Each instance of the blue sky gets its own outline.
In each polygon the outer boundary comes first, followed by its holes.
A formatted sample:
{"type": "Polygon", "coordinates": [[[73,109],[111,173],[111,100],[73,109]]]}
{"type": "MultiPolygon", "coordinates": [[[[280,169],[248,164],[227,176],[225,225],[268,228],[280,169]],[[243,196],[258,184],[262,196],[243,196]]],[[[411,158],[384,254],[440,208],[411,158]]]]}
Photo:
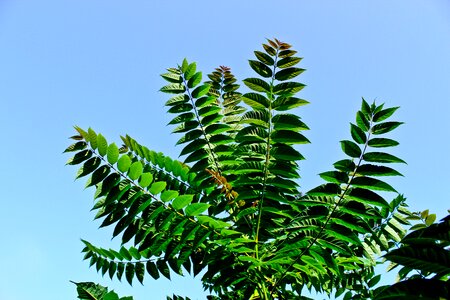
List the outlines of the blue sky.
{"type": "Polygon", "coordinates": [[[393,152],[409,163],[397,168],[406,176],[389,182],[406,195],[412,210],[428,209],[443,217],[450,206],[450,141],[449,137],[450,95],[450,4],[447,0],[315,1],[255,1],[142,1],[56,0],[24,1],[0,0],[0,7],[0,178],[1,186],[0,234],[1,238],[0,300],[44,299],[48,300],[75,299],[75,288],[69,281],[94,281],[110,286],[123,295],[134,295],[136,299],[162,299],[173,292],[196,299],[204,299],[200,281],[190,278],[154,281],[147,277],[143,288],[137,282],[133,288],[100,276],[82,260],[80,237],[104,247],[117,245],[116,241],[111,242],[109,230],[97,230],[99,222],[92,222],[92,190],[85,190],[83,181],[74,181],[76,169],[64,165],[69,156],[61,154],[70,141],[66,139],[73,134],[72,126],[91,127],[113,141],[119,142],[119,135],[127,133],[150,148],[176,157],[179,150],[174,147],[177,138],[166,125],[169,119],[163,106],[167,96],[158,91],[163,82],[159,77],[166,67],[176,66],[185,56],[206,73],[220,65],[230,66],[239,79],[253,76],[247,62],[265,39],[275,37],[292,44],[304,58],[301,65],[308,70],[299,79],[308,86],[299,95],[312,103],[297,111],[312,130],[306,133],[312,144],[300,148],[307,160],[302,163],[302,185],[305,191],[321,183],[318,173],[329,170],[333,162],[343,158],[338,141],[349,137],[349,122],[353,122],[362,96],[371,101],[386,102],[386,106],[402,106],[395,117],[405,123],[394,135],[402,144],[393,152]]]}

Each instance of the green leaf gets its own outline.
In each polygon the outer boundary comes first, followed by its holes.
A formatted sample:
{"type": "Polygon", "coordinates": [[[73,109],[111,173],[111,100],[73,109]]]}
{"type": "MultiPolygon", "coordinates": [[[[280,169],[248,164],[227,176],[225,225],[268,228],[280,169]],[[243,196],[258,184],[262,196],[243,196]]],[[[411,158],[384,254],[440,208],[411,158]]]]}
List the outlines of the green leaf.
{"type": "Polygon", "coordinates": [[[274,64],[274,59],[265,53],[264,53],[260,51],[254,51],[255,56],[259,59],[258,60],[267,65],[271,65],[270,66],[274,64]]]}
{"type": "Polygon", "coordinates": [[[122,155],[119,159],[117,163],[117,167],[119,171],[124,173],[128,171],[130,167],[132,162],[130,157],[127,155],[122,155]]]}
{"type": "Polygon", "coordinates": [[[281,71],[276,72],[275,77],[276,80],[282,81],[292,79],[296,77],[305,71],[305,70],[300,68],[292,67],[293,68],[288,68],[280,70],[281,71]]]}
{"type": "Polygon", "coordinates": [[[336,183],[340,184],[344,183],[344,184],[348,183],[349,179],[347,174],[344,172],[332,171],[328,171],[330,172],[324,172],[319,174],[320,177],[325,180],[332,183],[336,183]]]}
{"type": "Polygon", "coordinates": [[[425,218],[425,222],[427,226],[429,226],[433,224],[435,222],[436,218],[436,214],[430,214],[425,218]]]}
{"type": "Polygon", "coordinates": [[[174,94],[179,94],[184,93],[186,89],[184,85],[180,83],[171,83],[161,88],[160,91],[165,93],[174,94]]]}
{"type": "Polygon", "coordinates": [[[264,49],[268,54],[273,56],[275,55],[277,51],[273,48],[270,46],[266,44],[262,44],[262,45],[264,49]]]}
{"type": "Polygon", "coordinates": [[[393,113],[400,107],[391,107],[393,108],[388,108],[380,111],[376,113],[375,114],[373,117],[373,121],[376,122],[380,122],[388,118],[393,115],[393,113]]]}
{"type": "Polygon", "coordinates": [[[170,271],[168,266],[165,261],[161,260],[158,260],[156,263],[157,268],[163,276],[170,280],[170,271]]]}
{"type": "Polygon", "coordinates": [[[91,176],[86,183],[86,187],[92,186],[97,184],[104,180],[109,173],[110,171],[110,167],[106,165],[103,165],[93,172],[91,176]]]}
{"type": "Polygon", "coordinates": [[[196,62],[189,64],[185,71],[184,72],[184,76],[185,80],[187,80],[191,79],[194,75],[196,71],[196,62]]]}
{"type": "Polygon", "coordinates": [[[71,158],[68,160],[66,164],[71,165],[75,165],[79,164],[84,161],[88,159],[92,156],[92,151],[87,149],[88,150],[83,150],[77,153],[71,158]]]}
{"type": "Polygon", "coordinates": [[[390,147],[399,145],[400,144],[396,141],[391,139],[385,138],[373,138],[368,141],[368,146],[380,148],[383,147],[390,147]]]}
{"type": "Polygon", "coordinates": [[[182,209],[192,202],[193,198],[193,195],[180,195],[175,198],[172,203],[172,207],[176,210],[178,210],[182,209]]]}
{"type": "Polygon", "coordinates": [[[125,271],[125,275],[127,280],[130,285],[132,285],[132,283],[134,276],[135,272],[135,268],[133,263],[127,263],[125,271]]]}
{"type": "Polygon", "coordinates": [[[288,130],[274,130],[271,135],[271,137],[272,141],[277,143],[294,144],[303,144],[310,143],[310,142],[306,137],[299,133],[294,131],[288,130]]]}
{"type": "Polygon", "coordinates": [[[350,125],[351,127],[351,135],[354,141],[359,144],[365,144],[365,143],[367,139],[365,134],[363,130],[357,126],[351,123],[350,125]]]}
{"type": "Polygon", "coordinates": [[[365,164],[360,166],[359,166],[357,170],[357,173],[362,175],[381,176],[402,176],[402,174],[395,170],[389,167],[369,164],[365,164]]]}
{"type": "Polygon", "coordinates": [[[355,177],[351,182],[352,185],[355,186],[373,190],[387,191],[396,192],[396,191],[393,187],[386,183],[380,180],[374,178],[362,176],[358,177],[355,177]]]}
{"type": "Polygon", "coordinates": [[[251,89],[258,92],[262,92],[269,93],[270,91],[270,85],[263,80],[258,78],[248,78],[244,80],[243,79],[244,84],[251,89]]]}
{"type": "Polygon", "coordinates": [[[132,163],[129,169],[128,175],[131,180],[135,180],[139,178],[143,172],[143,166],[141,162],[139,161],[137,161],[132,163]]]}
{"type": "Polygon", "coordinates": [[[398,122],[394,121],[392,122],[388,122],[380,123],[376,125],[373,126],[372,130],[372,134],[377,135],[387,133],[393,130],[399,126],[403,124],[403,122],[398,122]]]}
{"type": "Polygon", "coordinates": [[[302,58],[290,56],[282,59],[277,62],[277,67],[281,68],[285,68],[290,67],[295,65],[302,60],[300,59],[302,58]]]}
{"type": "Polygon", "coordinates": [[[356,166],[353,160],[347,159],[343,159],[345,160],[341,160],[333,164],[334,167],[338,170],[346,172],[353,172],[356,166]]]}
{"type": "Polygon", "coordinates": [[[304,88],[305,86],[304,84],[297,82],[284,82],[277,84],[273,89],[273,93],[277,95],[292,95],[298,92],[304,88]]]}
{"type": "Polygon", "coordinates": [[[154,262],[150,261],[147,261],[146,265],[146,269],[149,275],[155,279],[155,280],[159,278],[160,276],[160,275],[156,266],[154,262]]]}
{"type": "Polygon", "coordinates": [[[272,118],[272,122],[274,125],[274,129],[278,130],[283,129],[295,130],[297,131],[310,129],[305,125],[307,124],[303,123],[297,115],[289,114],[277,114],[272,118]]]}
{"type": "Polygon", "coordinates": [[[329,183],[327,184],[321,185],[307,192],[307,195],[316,196],[333,196],[337,195],[341,193],[341,189],[339,185],[334,183],[329,183]]]}
{"type": "Polygon", "coordinates": [[[389,204],[385,199],[374,192],[366,189],[360,188],[353,188],[346,196],[347,199],[349,199],[365,204],[370,204],[386,208],[389,208],[389,204]]]}
{"type": "Polygon", "coordinates": [[[296,54],[298,52],[294,50],[282,50],[284,51],[280,51],[278,55],[279,58],[283,58],[292,56],[296,54]]]}
{"type": "Polygon", "coordinates": [[[202,74],[201,72],[197,72],[190,78],[187,84],[188,86],[188,88],[193,88],[195,87],[201,82],[202,78],[202,74]]]}
{"type": "Polygon", "coordinates": [[[248,93],[242,96],[242,98],[245,104],[249,105],[251,107],[256,110],[266,109],[270,107],[270,103],[269,99],[268,99],[262,95],[255,93],[248,93]]]}
{"type": "Polygon", "coordinates": [[[177,197],[179,193],[177,192],[179,191],[171,190],[167,190],[163,192],[162,192],[160,196],[161,201],[166,202],[170,201],[177,197]]]}
{"type": "Polygon", "coordinates": [[[151,184],[153,180],[153,176],[152,173],[148,172],[144,172],[140,177],[139,181],[139,185],[144,188],[145,188],[151,184]]]}
{"type": "Polygon", "coordinates": [[[101,299],[104,300],[120,300],[118,294],[113,291],[111,291],[104,295],[105,296],[101,299]]]}
{"type": "Polygon", "coordinates": [[[258,74],[263,77],[268,78],[270,78],[272,75],[272,70],[266,65],[265,64],[255,60],[249,60],[250,67],[258,74]]]}
{"type": "Polygon", "coordinates": [[[95,150],[96,148],[97,150],[97,135],[94,130],[93,131],[90,127],[88,130],[89,142],[91,146],[91,148],[95,150]]]}
{"type": "Polygon", "coordinates": [[[278,144],[273,146],[270,152],[271,156],[272,156],[277,159],[289,161],[302,160],[304,159],[303,155],[302,155],[296,150],[290,146],[282,144],[278,144]]]}
{"type": "Polygon", "coordinates": [[[211,205],[206,203],[195,203],[188,205],[185,209],[185,214],[188,216],[196,216],[202,213],[208,209],[211,205]]]}
{"type": "Polygon", "coordinates": [[[121,247],[119,251],[119,252],[123,257],[125,259],[129,261],[133,260],[132,259],[132,257],[127,249],[123,247],[121,247]]]}
{"type": "Polygon", "coordinates": [[[278,111],[286,111],[296,107],[304,105],[309,103],[308,101],[294,97],[278,97],[272,104],[272,108],[278,111]]]}
{"type": "Polygon", "coordinates": [[[167,184],[165,181],[159,181],[155,182],[150,186],[149,191],[151,194],[156,195],[160,193],[166,188],[167,184]]]}
{"type": "Polygon", "coordinates": [[[210,86],[209,84],[206,84],[199,86],[193,90],[191,94],[193,98],[199,98],[207,94],[210,88],[210,86]]]}
{"type": "Polygon", "coordinates": [[[113,143],[109,145],[107,149],[107,158],[108,162],[112,165],[116,163],[118,161],[119,155],[119,150],[116,144],[114,143],[113,143]]]}
{"type": "Polygon", "coordinates": [[[366,102],[364,98],[362,98],[361,112],[366,115],[371,115],[372,113],[372,111],[369,104],[366,102]]]}
{"type": "Polygon", "coordinates": [[[76,177],[77,179],[87,175],[91,173],[98,168],[101,162],[101,159],[97,157],[93,157],[86,161],[83,165],[79,170],[76,177]]]}
{"type": "Polygon", "coordinates": [[[65,149],[63,153],[70,152],[72,152],[82,150],[86,148],[87,144],[87,143],[83,141],[80,141],[71,145],[67,148],[65,149]]]}
{"type": "Polygon", "coordinates": [[[177,73],[168,72],[168,73],[161,74],[161,78],[162,77],[167,81],[173,83],[181,83],[182,81],[182,77],[177,73]]]}
{"type": "Polygon", "coordinates": [[[370,127],[370,123],[366,116],[360,111],[358,111],[356,117],[356,122],[359,128],[362,130],[366,132],[368,131],[370,127]]]}
{"type": "Polygon", "coordinates": [[[181,68],[181,72],[184,72],[182,73],[186,72],[187,68],[188,68],[189,64],[186,58],[184,58],[182,62],[181,68]]]}
{"type": "Polygon", "coordinates": [[[355,143],[351,141],[347,140],[344,140],[339,143],[341,143],[341,147],[344,153],[349,156],[354,158],[358,158],[361,156],[362,152],[359,146],[355,143]]]}
{"type": "Polygon", "coordinates": [[[106,155],[107,154],[108,144],[106,139],[103,135],[99,134],[97,136],[97,141],[98,151],[99,153],[102,157],[106,155]]]}
{"type": "Polygon", "coordinates": [[[406,163],[405,161],[393,155],[385,153],[379,152],[368,152],[363,155],[363,160],[367,161],[368,162],[389,163],[406,163]]]}
{"type": "Polygon", "coordinates": [[[142,285],[143,283],[145,272],[145,268],[143,263],[139,262],[135,264],[135,274],[138,280],[142,285]]]}

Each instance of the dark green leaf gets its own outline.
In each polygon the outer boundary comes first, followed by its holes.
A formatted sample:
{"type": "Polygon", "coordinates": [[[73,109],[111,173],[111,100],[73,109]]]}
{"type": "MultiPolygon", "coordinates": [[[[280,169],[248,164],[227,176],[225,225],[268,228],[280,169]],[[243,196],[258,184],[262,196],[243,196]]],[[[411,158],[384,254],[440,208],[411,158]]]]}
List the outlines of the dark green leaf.
{"type": "Polygon", "coordinates": [[[376,113],[375,114],[373,117],[373,121],[376,122],[380,122],[390,117],[399,107],[391,107],[393,108],[388,108],[380,111],[376,113]]]}
{"type": "Polygon", "coordinates": [[[321,185],[307,192],[307,195],[316,196],[333,196],[337,195],[341,193],[341,189],[338,184],[333,183],[329,183],[327,184],[321,185]]]}
{"type": "Polygon", "coordinates": [[[342,172],[334,171],[330,171],[328,172],[324,172],[319,174],[320,177],[325,180],[332,183],[336,183],[340,184],[345,183],[343,184],[348,183],[349,179],[346,173],[342,172]]]}
{"type": "Polygon", "coordinates": [[[306,137],[299,133],[294,131],[288,130],[274,130],[271,135],[271,137],[272,141],[277,143],[294,144],[303,144],[310,143],[308,139],[306,137]]]}
{"type": "Polygon", "coordinates": [[[80,141],[76,143],[71,145],[67,148],[65,149],[64,153],[68,152],[72,152],[82,150],[86,148],[87,144],[87,143],[83,141],[80,141]]]}
{"type": "Polygon", "coordinates": [[[392,122],[388,122],[380,123],[376,125],[374,125],[372,129],[372,133],[375,135],[387,133],[393,130],[402,124],[404,123],[402,122],[398,122],[394,121],[392,122]]]}
{"type": "Polygon", "coordinates": [[[77,153],[71,158],[70,158],[66,164],[72,165],[76,165],[88,159],[92,156],[92,151],[87,149],[88,150],[83,150],[77,153]]]}
{"type": "Polygon", "coordinates": [[[389,167],[369,164],[365,164],[360,166],[359,166],[357,170],[357,173],[362,175],[381,176],[402,176],[402,174],[395,170],[389,167]]]}
{"type": "Polygon", "coordinates": [[[97,184],[101,182],[108,175],[110,171],[110,167],[106,165],[103,165],[93,172],[91,176],[86,183],[86,187],[92,186],[97,184]]]}
{"type": "Polygon", "coordinates": [[[146,265],[146,269],[149,275],[151,275],[155,280],[159,278],[160,276],[160,275],[156,266],[154,262],[150,261],[147,261],[146,265]]]}
{"type": "Polygon", "coordinates": [[[206,84],[199,86],[193,90],[191,94],[193,98],[199,98],[207,94],[210,88],[210,85],[206,84]]]}
{"type": "Polygon", "coordinates": [[[258,74],[263,77],[268,78],[272,76],[272,70],[266,65],[265,64],[255,60],[249,60],[250,67],[258,74]]]}
{"type": "Polygon", "coordinates": [[[97,169],[101,162],[101,159],[97,157],[93,157],[86,161],[83,165],[79,170],[77,174],[76,178],[79,178],[87,175],[94,171],[96,169],[97,169]]]}
{"type": "Polygon", "coordinates": [[[134,276],[135,272],[135,268],[133,263],[127,263],[125,271],[125,275],[127,280],[130,285],[132,285],[132,283],[134,276]]]}
{"type": "Polygon", "coordinates": [[[195,87],[201,82],[202,78],[202,74],[201,72],[197,72],[190,78],[187,84],[188,88],[193,88],[195,87]]]}
{"type": "Polygon", "coordinates": [[[344,153],[349,156],[354,158],[358,158],[361,156],[362,152],[360,148],[357,144],[353,142],[348,140],[345,140],[340,142],[341,143],[341,147],[344,153]]]}
{"type": "Polygon", "coordinates": [[[270,55],[274,56],[277,52],[275,49],[270,46],[266,44],[264,44],[262,45],[265,51],[270,55]]]}
{"type": "Polygon", "coordinates": [[[282,59],[277,62],[277,67],[281,68],[285,68],[290,67],[295,65],[302,60],[298,57],[289,56],[291,57],[286,57],[282,59]]]}
{"type": "Polygon", "coordinates": [[[379,152],[368,152],[370,153],[365,153],[363,156],[363,160],[370,162],[387,163],[406,163],[406,162],[399,158],[393,155],[385,153],[379,152]]]}
{"type": "Polygon", "coordinates": [[[243,79],[244,84],[251,89],[258,92],[262,92],[269,93],[270,91],[270,85],[263,80],[258,78],[248,78],[244,80],[243,79]]]}
{"type": "Polygon", "coordinates": [[[351,181],[351,185],[364,188],[372,190],[376,190],[387,191],[396,192],[396,191],[393,187],[386,183],[380,180],[374,178],[362,176],[360,177],[356,177],[351,181]]]}
{"type": "Polygon", "coordinates": [[[292,67],[293,68],[288,68],[278,71],[275,75],[275,79],[282,81],[292,79],[296,77],[305,71],[305,70],[300,68],[292,67]]]}
{"type": "Polygon", "coordinates": [[[389,203],[387,203],[385,199],[374,192],[366,189],[360,188],[353,188],[346,196],[346,198],[365,204],[370,204],[378,206],[387,208],[389,207],[389,203]]]}
{"type": "Polygon", "coordinates": [[[372,147],[380,147],[378,148],[385,147],[390,147],[399,145],[400,144],[396,141],[391,139],[383,138],[373,138],[368,141],[368,145],[372,147]]]}
{"type": "Polygon", "coordinates": [[[365,143],[367,139],[365,134],[363,130],[357,126],[353,124],[349,124],[351,125],[351,135],[354,141],[359,144],[363,144],[365,143]]]}
{"type": "Polygon", "coordinates": [[[284,82],[277,84],[273,89],[273,93],[277,95],[292,95],[298,92],[304,88],[305,86],[304,84],[297,82],[284,82]]]}
{"type": "Polygon", "coordinates": [[[270,152],[271,156],[272,156],[277,159],[291,161],[299,160],[303,160],[305,158],[299,152],[290,146],[288,145],[282,144],[278,144],[274,146],[273,146],[270,152]]]}
{"type": "Polygon", "coordinates": [[[267,98],[260,94],[254,93],[248,93],[244,95],[243,94],[242,99],[245,103],[251,107],[256,110],[266,109],[270,107],[270,102],[267,98]]]}
{"type": "Polygon", "coordinates": [[[265,53],[264,53],[260,51],[254,51],[255,56],[259,59],[258,60],[267,65],[273,65],[274,63],[274,59],[265,53]]]}
{"type": "Polygon", "coordinates": [[[309,103],[308,101],[294,97],[278,97],[272,104],[272,108],[278,111],[286,111],[296,107],[304,105],[309,103]]]}
{"type": "Polygon", "coordinates": [[[333,164],[334,167],[338,170],[346,172],[353,172],[356,166],[353,160],[347,159],[343,159],[345,160],[341,160],[333,164]]]}
{"type": "Polygon", "coordinates": [[[170,272],[169,268],[166,263],[166,262],[162,260],[158,260],[156,263],[158,269],[162,275],[166,277],[166,278],[170,280],[170,272]]]}
{"type": "Polygon", "coordinates": [[[365,132],[366,132],[369,130],[370,126],[369,120],[367,118],[361,111],[358,111],[356,117],[356,122],[359,128],[365,132]]]}

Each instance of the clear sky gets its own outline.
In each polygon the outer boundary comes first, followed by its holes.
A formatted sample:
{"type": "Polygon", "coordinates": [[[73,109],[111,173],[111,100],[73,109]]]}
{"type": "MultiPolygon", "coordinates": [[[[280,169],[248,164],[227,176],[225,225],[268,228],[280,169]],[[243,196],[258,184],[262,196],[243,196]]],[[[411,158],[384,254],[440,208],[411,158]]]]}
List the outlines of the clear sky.
{"type": "Polygon", "coordinates": [[[219,65],[228,65],[239,79],[253,76],[247,62],[266,39],[274,37],[292,44],[304,58],[301,65],[308,70],[299,79],[308,86],[299,95],[312,103],[297,110],[311,129],[307,134],[312,143],[300,149],[307,159],[301,165],[303,178],[300,182],[305,191],[321,183],[318,173],[330,170],[332,163],[343,157],[338,141],[349,137],[349,122],[353,122],[362,95],[369,101],[386,102],[386,106],[402,106],[395,117],[405,123],[393,136],[402,143],[394,153],[409,163],[397,168],[406,176],[389,182],[406,195],[413,211],[429,208],[443,218],[450,205],[450,2],[446,0],[388,0],[370,1],[356,0],[274,1],[254,0],[202,1],[0,0],[0,238],[0,300],[48,300],[75,299],[75,287],[69,281],[95,281],[112,287],[122,295],[134,295],[136,300],[161,299],[173,292],[196,299],[204,299],[200,281],[191,278],[153,281],[147,276],[144,288],[137,282],[133,288],[100,276],[82,260],[80,237],[103,247],[117,246],[117,241],[110,241],[110,231],[97,229],[99,222],[92,222],[92,190],[83,190],[84,181],[74,181],[76,168],[63,165],[70,156],[61,154],[70,142],[67,138],[74,133],[72,126],[92,127],[112,141],[119,142],[119,135],[127,133],[150,148],[176,157],[179,150],[174,147],[177,136],[171,135],[164,106],[166,96],[158,91],[163,82],[159,75],[167,67],[175,66],[185,57],[197,63],[206,74],[219,65]]]}

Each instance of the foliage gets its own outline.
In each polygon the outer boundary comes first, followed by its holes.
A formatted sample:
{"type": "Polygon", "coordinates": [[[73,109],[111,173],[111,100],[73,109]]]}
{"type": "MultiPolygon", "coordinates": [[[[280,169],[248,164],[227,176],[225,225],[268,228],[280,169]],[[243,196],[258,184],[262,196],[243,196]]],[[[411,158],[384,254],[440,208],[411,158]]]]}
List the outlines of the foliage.
{"type": "Polygon", "coordinates": [[[120,298],[114,291],[108,291],[108,288],[104,287],[100,285],[89,282],[81,282],[79,283],[73,282],[77,287],[78,298],[82,300],[133,300],[133,297],[124,297],[120,298]]]}
{"type": "Polygon", "coordinates": [[[135,279],[142,284],[147,274],[156,279],[162,276],[169,278],[174,274],[201,274],[204,287],[212,293],[209,299],[301,299],[302,290],[308,289],[338,296],[346,292],[346,298],[370,296],[372,287],[380,280],[373,272],[378,256],[394,247],[405,235],[409,216],[404,197],[382,178],[402,175],[391,166],[405,161],[387,152],[389,148],[397,146],[399,142],[385,136],[403,123],[389,120],[398,108],[368,103],[363,99],[354,124],[350,124],[350,139],[340,141],[344,158],[333,164],[334,169],[320,174],[325,183],[303,194],[299,188],[299,161],[304,159],[297,146],[310,143],[303,133],[309,128],[292,110],[309,103],[295,95],[305,86],[295,80],[304,70],[296,66],[301,60],[289,44],[275,40],[268,40],[249,63],[256,76],[242,80],[248,91],[243,93],[230,69],[222,66],[213,71],[203,83],[195,64],[184,60],[181,65],[168,69],[162,76],[168,83],[160,90],[171,95],[166,105],[173,118],[169,124],[175,125],[173,132],[182,134],[177,144],[182,146],[180,154],[184,159],[179,161],[149,149],[127,135],[122,137],[123,147],[108,142],[102,134],[76,127],[75,143],[65,150],[74,154],[67,164],[81,165],[76,178],[88,177],[86,187],[95,187],[95,219],[102,219],[101,227],[113,226],[113,237],[121,236],[123,246],[117,250],[102,248],[83,240],[85,258],[101,273],[120,280],[124,277],[131,285],[135,279]]]}
{"type": "Polygon", "coordinates": [[[380,287],[375,293],[377,299],[450,299],[450,215],[447,216],[438,223],[433,223],[436,217],[434,214],[429,214],[427,209],[416,217],[423,220],[424,224],[417,224],[416,229],[403,238],[401,246],[389,252],[383,256],[391,263],[390,270],[398,266],[402,266],[398,273],[400,281],[392,286],[380,287]]]}

